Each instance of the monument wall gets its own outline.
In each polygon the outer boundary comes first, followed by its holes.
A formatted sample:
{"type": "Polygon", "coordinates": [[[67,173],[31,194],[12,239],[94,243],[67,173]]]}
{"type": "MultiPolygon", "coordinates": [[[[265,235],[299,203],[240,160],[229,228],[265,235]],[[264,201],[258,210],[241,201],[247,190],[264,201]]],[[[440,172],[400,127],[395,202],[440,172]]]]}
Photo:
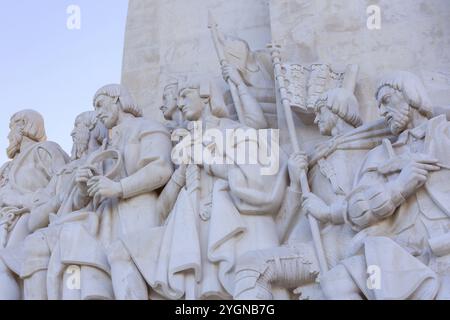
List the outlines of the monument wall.
{"type": "Polygon", "coordinates": [[[159,108],[161,104],[162,90],[168,78],[186,74],[220,76],[220,69],[218,59],[213,45],[208,27],[208,9],[214,15],[222,31],[245,39],[252,48],[262,49],[270,40],[270,24],[269,1],[265,0],[191,0],[187,1],[179,0],[130,0],[125,43],[122,80],[145,110],[147,115],[162,120],[159,108]]]}
{"type": "Polygon", "coordinates": [[[360,69],[356,91],[357,98],[362,105],[361,111],[366,121],[378,117],[373,95],[378,78],[386,72],[394,70],[405,70],[413,72],[421,78],[431,95],[433,104],[437,107],[447,106],[450,98],[450,3],[445,0],[415,0],[411,1],[363,0],[334,1],[330,0],[271,0],[270,4],[271,20],[271,28],[273,40],[283,45],[285,58],[290,61],[298,63],[312,63],[317,62],[330,63],[339,68],[349,63],[358,64],[360,69]],[[366,23],[373,11],[366,9],[373,5],[379,6],[381,16],[379,29],[369,29],[366,23]]]}
{"type": "Polygon", "coordinates": [[[353,0],[340,2],[329,0],[243,0],[192,0],[188,2],[180,0],[130,0],[123,64],[123,83],[128,87],[149,116],[162,120],[159,110],[161,102],[162,88],[169,77],[190,74],[202,74],[219,75],[220,70],[207,25],[208,9],[213,13],[222,31],[239,37],[247,41],[252,49],[263,49],[267,43],[274,41],[282,45],[283,59],[288,62],[305,64],[318,62],[331,64],[337,70],[344,69],[346,64],[358,64],[360,69],[356,91],[356,96],[362,105],[361,112],[365,120],[371,120],[377,117],[377,109],[373,107],[375,102],[373,96],[377,79],[385,72],[400,69],[414,72],[421,78],[432,97],[433,103],[439,112],[448,105],[450,94],[450,8],[447,0],[416,0],[404,2],[383,0],[353,0]],[[373,12],[367,9],[371,4],[380,7],[380,29],[368,29],[367,22],[373,12]]]}

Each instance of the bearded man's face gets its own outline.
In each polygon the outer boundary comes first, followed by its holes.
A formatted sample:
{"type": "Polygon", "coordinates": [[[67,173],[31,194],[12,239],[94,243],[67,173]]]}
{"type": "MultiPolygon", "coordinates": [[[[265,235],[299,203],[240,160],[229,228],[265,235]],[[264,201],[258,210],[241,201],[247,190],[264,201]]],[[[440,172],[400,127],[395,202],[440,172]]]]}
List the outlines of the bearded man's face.
{"type": "Polygon", "coordinates": [[[14,159],[15,156],[20,152],[22,140],[23,140],[23,133],[22,133],[24,125],[22,120],[11,120],[9,127],[10,127],[10,131],[8,135],[9,145],[7,149],[7,154],[10,159],[14,159]]]}
{"type": "Polygon", "coordinates": [[[76,121],[73,130],[71,134],[73,142],[72,155],[73,160],[82,158],[88,150],[90,135],[90,131],[86,124],[81,121],[76,121]]]}
{"type": "Polygon", "coordinates": [[[380,115],[385,118],[385,121],[394,135],[398,135],[408,128],[408,126],[411,121],[411,112],[410,107],[408,102],[403,95],[401,91],[392,88],[388,86],[384,86],[380,91],[378,95],[378,100],[380,115]]]}

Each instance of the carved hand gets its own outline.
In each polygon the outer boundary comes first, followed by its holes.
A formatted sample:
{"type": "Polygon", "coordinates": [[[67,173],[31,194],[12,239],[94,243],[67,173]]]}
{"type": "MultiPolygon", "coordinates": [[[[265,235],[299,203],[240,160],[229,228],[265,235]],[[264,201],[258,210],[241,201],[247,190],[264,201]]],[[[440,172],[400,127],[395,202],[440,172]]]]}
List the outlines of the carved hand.
{"type": "Polygon", "coordinates": [[[303,201],[303,206],[307,211],[310,215],[311,214],[317,219],[325,223],[331,221],[331,210],[329,206],[325,204],[325,202],[313,193],[308,193],[303,196],[304,200],[303,201]]]}
{"type": "Polygon", "coordinates": [[[88,190],[87,191],[89,196],[92,197],[100,196],[104,197],[109,198],[121,197],[123,194],[122,185],[118,182],[113,181],[103,176],[97,176],[90,179],[87,183],[88,190]]]}
{"type": "Polygon", "coordinates": [[[87,195],[88,191],[87,185],[86,185],[89,180],[90,179],[94,176],[96,172],[96,168],[92,166],[86,165],[88,166],[83,166],[77,169],[75,176],[75,180],[77,184],[79,189],[83,195],[87,195]]]}
{"type": "Polygon", "coordinates": [[[237,69],[233,66],[227,63],[224,63],[222,66],[222,74],[225,81],[228,81],[229,78],[236,86],[243,84],[243,80],[237,69]]]}
{"type": "Polygon", "coordinates": [[[288,163],[288,168],[289,176],[291,181],[291,185],[295,187],[299,187],[300,185],[300,175],[303,170],[307,171],[308,165],[308,159],[305,153],[301,152],[297,153],[293,153],[289,158],[288,163]]]}
{"type": "Polygon", "coordinates": [[[394,183],[400,188],[401,193],[405,198],[411,195],[427,181],[428,175],[430,171],[437,171],[441,169],[437,164],[439,160],[425,154],[416,154],[406,166],[401,170],[400,174],[394,183]]]}

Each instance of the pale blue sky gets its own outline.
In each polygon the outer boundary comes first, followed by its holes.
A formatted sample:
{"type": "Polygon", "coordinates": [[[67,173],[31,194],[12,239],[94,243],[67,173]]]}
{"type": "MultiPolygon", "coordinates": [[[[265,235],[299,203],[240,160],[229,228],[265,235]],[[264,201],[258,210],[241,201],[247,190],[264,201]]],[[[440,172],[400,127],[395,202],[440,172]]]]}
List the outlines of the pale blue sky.
{"type": "Polygon", "coordinates": [[[106,84],[120,82],[123,50],[128,0],[0,0],[0,93],[1,98],[0,131],[0,167],[7,159],[6,154],[9,117],[16,111],[32,108],[42,113],[45,119],[48,139],[57,142],[70,154],[72,143],[70,134],[76,115],[87,110],[92,110],[92,96],[99,87],[106,84]],[[69,16],[66,12],[68,5],[78,5],[81,10],[81,30],[69,30],[66,25],[69,16]]]}

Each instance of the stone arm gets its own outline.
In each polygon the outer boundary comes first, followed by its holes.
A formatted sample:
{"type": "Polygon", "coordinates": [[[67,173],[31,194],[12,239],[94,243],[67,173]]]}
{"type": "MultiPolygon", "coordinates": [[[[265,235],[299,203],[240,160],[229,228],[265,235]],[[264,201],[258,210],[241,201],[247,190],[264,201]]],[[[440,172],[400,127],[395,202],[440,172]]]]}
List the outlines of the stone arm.
{"type": "Polygon", "coordinates": [[[37,162],[39,167],[41,171],[45,172],[48,178],[48,182],[49,184],[53,177],[58,172],[68,163],[69,159],[68,155],[56,144],[51,142],[47,142],[46,146],[38,147],[37,152],[37,162]]]}
{"type": "Polygon", "coordinates": [[[251,87],[247,86],[247,89],[256,100],[257,101],[267,103],[276,103],[276,94],[275,89],[269,88],[261,88],[251,87]]]}
{"type": "Polygon", "coordinates": [[[250,89],[245,82],[242,75],[238,71],[235,66],[228,64],[222,65],[222,72],[223,76],[226,81],[230,80],[237,88],[238,94],[244,117],[245,125],[252,128],[257,129],[261,129],[268,128],[268,124],[263,112],[263,110],[261,106],[253,95],[250,89]]]}
{"type": "Polygon", "coordinates": [[[263,129],[268,128],[268,124],[263,112],[262,108],[255,98],[251,93],[247,86],[242,82],[238,87],[239,96],[241,101],[245,119],[245,124],[249,127],[256,129],[263,129]]]}
{"type": "Polygon", "coordinates": [[[347,196],[348,208],[346,215],[346,220],[351,224],[354,229],[359,230],[363,229],[391,216],[395,212],[396,208],[402,204],[405,200],[400,190],[396,184],[395,180],[388,182],[384,176],[376,171],[372,171],[364,174],[354,190],[347,196]]]}
{"type": "Polygon", "coordinates": [[[170,212],[171,212],[176,201],[179,193],[185,184],[186,180],[186,176],[185,167],[182,171],[179,167],[174,173],[168,182],[165,186],[158,198],[157,203],[157,211],[162,220],[165,220],[168,216],[170,212]]]}
{"type": "Polygon", "coordinates": [[[170,158],[170,154],[172,146],[168,133],[161,131],[148,131],[140,135],[140,157],[138,160],[138,166],[140,169],[120,181],[122,188],[122,198],[127,199],[145,193],[153,191],[160,188],[166,184],[170,178],[173,172],[173,168],[170,158]]]}
{"type": "Polygon", "coordinates": [[[30,217],[28,221],[28,228],[31,233],[38,229],[47,227],[49,223],[49,217],[51,213],[55,213],[59,210],[61,203],[58,196],[54,196],[45,203],[32,209],[30,213],[30,217]]]}

